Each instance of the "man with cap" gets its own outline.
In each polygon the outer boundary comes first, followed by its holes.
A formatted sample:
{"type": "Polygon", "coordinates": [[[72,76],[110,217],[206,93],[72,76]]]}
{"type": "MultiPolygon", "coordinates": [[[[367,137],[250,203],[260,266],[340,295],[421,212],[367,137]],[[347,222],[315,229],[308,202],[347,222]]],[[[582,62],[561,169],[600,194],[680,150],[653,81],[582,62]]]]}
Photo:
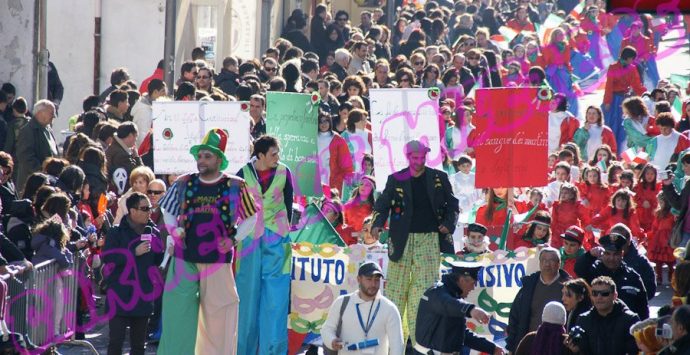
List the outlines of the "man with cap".
{"type": "Polygon", "coordinates": [[[571,277],[577,277],[575,270],[575,262],[578,257],[586,253],[585,249],[582,247],[585,235],[584,230],[576,225],[569,226],[564,233],[559,236],[563,241],[563,245],[560,249],[561,259],[561,268],[565,270],[571,277]]]}
{"type": "Polygon", "coordinates": [[[403,334],[400,315],[396,306],[379,292],[381,280],[384,276],[380,266],[371,260],[360,265],[357,278],[359,286],[358,291],[338,297],[330,308],[325,322],[321,330],[321,335],[326,346],[330,349],[348,354],[371,354],[375,355],[404,354],[403,334]],[[340,328],[340,333],[336,334],[338,328],[340,328]]]}
{"type": "Polygon", "coordinates": [[[207,133],[201,144],[193,146],[190,151],[197,161],[198,172],[180,176],[159,203],[164,215],[165,223],[175,242],[175,255],[169,267],[163,301],[163,331],[158,354],[237,354],[238,305],[239,301],[232,269],[233,250],[236,242],[249,235],[255,225],[257,208],[244,180],[223,172],[229,166],[225,154],[228,136],[226,131],[214,128],[207,133]]]}
{"type": "Polygon", "coordinates": [[[646,289],[647,299],[650,300],[655,296],[657,287],[656,280],[656,275],[653,267],[647,257],[639,253],[637,247],[637,243],[632,236],[633,235],[629,227],[622,223],[617,223],[611,227],[611,232],[619,233],[626,237],[627,242],[623,249],[623,260],[629,267],[637,272],[640,276],[646,289]]]}
{"type": "Polygon", "coordinates": [[[476,335],[466,325],[466,319],[470,317],[481,324],[488,324],[490,316],[487,312],[464,300],[475,287],[481,267],[479,263],[458,261],[451,263],[452,268],[450,273],[443,276],[441,281],[427,290],[419,301],[419,310],[417,316],[416,341],[414,348],[415,354],[421,355],[436,354],[452,354],[463,351],[464,347],[490,354],[504,354],[505,350],[487,339],[476,335]]]}
{"type": "Polygon", "coordinates": [[[645,286],[639,274],[625,263],[623,259],[623,254],[627,241],[626,236],[620,233],[612,232],[600,238],[599,242],[600,246],[592,248],[589,253],[585,253],[576,259],[575,267],[575,271],[578,276],[583,278],[590,283],[596,278],[600,276],[609,276],[615,283],[618,296],[627,306],[632,311],[636,313],[643,320],[649,318],[649,312],[647,295],[645,286]]]}
{"type": "Polygon", "coordinates": [[[390,237],[388,247],[389,261],[386,294],[395,303],[403,317],[402,321],[404,330],[408,330],[413,344],[415,335],[415,323],[419,301],[424,291],[434,284],[438,278],[440,262],[440,253],[454,253],[452,236],[458,217],[458,201],[454,196],[447,174],[443,171],[426,167],[426,158],[429,151],[427,144],[417,140],[412,140],[405,145],[405,153],[409,166],[389,176],[384,191],[376,202],[374,210],[374,220],[371,234],[377,239],[389,217],[390,237]]]}
{"type": "Polygon", "coordinates": [[[541,247],[538,254],[539,266],[539,271],[525,276],[521,279],[522,286],[515,297],[510,310],[507,330],[506,347],[509,351],[514,352],[522,338],[529,332],[536,331],[540,324],[543,310],[546,304],[552,301],[560,301],[562,297],[562,284],[571,278],[561,267],[560,252],[552,247],[541,247]]]}
{"type": "Polygon", "coordinates": [[[251,160],[237,173],[238,177],[245,179],[247,186],[259,208],[257,215],[260,222],[250,237],[238,243],[235,267],[239,296],[242,301],[239,308],[238,354],[285,354],[288,350],[288,335],[287,330],[290,283],[290,269],[285,267],[286,263],[292,257],[289,232],[293,198],[292,176],[288,167],[280,162],[280,148],[278,140],[274,136],[264,135],[254,141],[251,160]]]}
{"type": "Polygon", "coordinates": [[[483,254],[489,252],[489,240],[486,235],[487,229],[484,225],[477,223],[469,223],[467,230],[467,236],[465,237],[463,250],[457,253],[460,256],[464,256],[470,254],[483,254]]]}

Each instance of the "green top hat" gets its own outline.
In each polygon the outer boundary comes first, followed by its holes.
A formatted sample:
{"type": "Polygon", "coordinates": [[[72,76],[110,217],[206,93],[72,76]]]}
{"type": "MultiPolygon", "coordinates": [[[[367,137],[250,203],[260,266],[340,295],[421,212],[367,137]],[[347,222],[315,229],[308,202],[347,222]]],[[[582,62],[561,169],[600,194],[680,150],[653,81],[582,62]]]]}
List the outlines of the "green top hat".
{"type": "Polygon", "coordinates": [[[221,158],[222,160],[220,167],[221,172],[228,167],[228,161],[224,153],[227,144],[228,134],[225,130],[218,128],[213,128],[204,137],[201,144],[190,147],[190,152],[196,160],[199,150],[207,150],[212,152],[221,158]]]}

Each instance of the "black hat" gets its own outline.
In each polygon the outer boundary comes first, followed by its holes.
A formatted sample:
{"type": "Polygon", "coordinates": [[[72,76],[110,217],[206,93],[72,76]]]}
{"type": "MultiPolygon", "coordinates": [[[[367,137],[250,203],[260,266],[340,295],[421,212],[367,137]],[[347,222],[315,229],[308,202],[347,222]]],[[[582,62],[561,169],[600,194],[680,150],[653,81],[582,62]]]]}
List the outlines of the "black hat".
{"type": "Polygon", "coordinates": [[[475,232],[480,233],[484,235],[487,233],[487,229],[484,225],[477,223],[470,223],[468,226],[468,233],[471,232],[475,232]]]}
{"type": "Polygon", "coordinates": [[[448,263],[452,266],[452,273],[459,276],[471,276],[474,280],[478,280],[478,274],[482,266],[481,264],[476,262],[458,261],[453,261],[448,263]]]}
{"type": "Polygon", "coordinates": [[[384,277],[384,275],[380,266],[376,263],[372,261],[368,261],[360,265],[358,272],[358,276],[366,276],[379,275],[383,277],[384,277]]]}
{"type": "Polygon", "coordinates": [[[627,243],[627,238],[623,235],[619,233],[609,233],[599,239],[599,243],[605,250],[612,251],[622,251],[627,243]]]}

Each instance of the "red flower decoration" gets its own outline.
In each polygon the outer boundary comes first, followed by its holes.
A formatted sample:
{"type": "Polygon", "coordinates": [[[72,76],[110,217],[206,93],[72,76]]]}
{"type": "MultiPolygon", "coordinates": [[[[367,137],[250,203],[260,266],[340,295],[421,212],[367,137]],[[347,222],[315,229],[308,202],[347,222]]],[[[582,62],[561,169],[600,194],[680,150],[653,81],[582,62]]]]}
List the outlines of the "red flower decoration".
{"type": "Polygon", "coordinates": [[[241,105],[241,111],[246,112],[249,110],[249,105],[245,102],[244,101],[241,105]]]}
{"type": "Polygon", "coordinates": [[[310,98],[313,105],[317,105],[320,104],[320,96],[317,94],[312,94],[310,98]]]}
{"type": "Polygon", "coordinates": [[[439,88],[437,87],[433,87],[429,89],[428,93],[428,97],[433,100],[435,100],[439,98],[441,93],[439,88]]]}

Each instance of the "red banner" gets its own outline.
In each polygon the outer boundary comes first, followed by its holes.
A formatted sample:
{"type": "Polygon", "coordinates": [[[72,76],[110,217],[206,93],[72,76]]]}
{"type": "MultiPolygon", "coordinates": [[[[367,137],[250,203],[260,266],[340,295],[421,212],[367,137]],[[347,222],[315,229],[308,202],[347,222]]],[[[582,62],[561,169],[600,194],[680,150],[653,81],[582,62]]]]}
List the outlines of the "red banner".
{"type": "Polygon", "coordinates": [[[474,145],[476,156],[476,187],[481,188],[506,187],[524,187],[545,186],[547,182],[548,152],[548,111],[550,91],[536,88],[498,88],[494,89],[476,89],[476,98],[477,112],[475,122],[477,132],[481,132],[475,141],[474,145]]]}

